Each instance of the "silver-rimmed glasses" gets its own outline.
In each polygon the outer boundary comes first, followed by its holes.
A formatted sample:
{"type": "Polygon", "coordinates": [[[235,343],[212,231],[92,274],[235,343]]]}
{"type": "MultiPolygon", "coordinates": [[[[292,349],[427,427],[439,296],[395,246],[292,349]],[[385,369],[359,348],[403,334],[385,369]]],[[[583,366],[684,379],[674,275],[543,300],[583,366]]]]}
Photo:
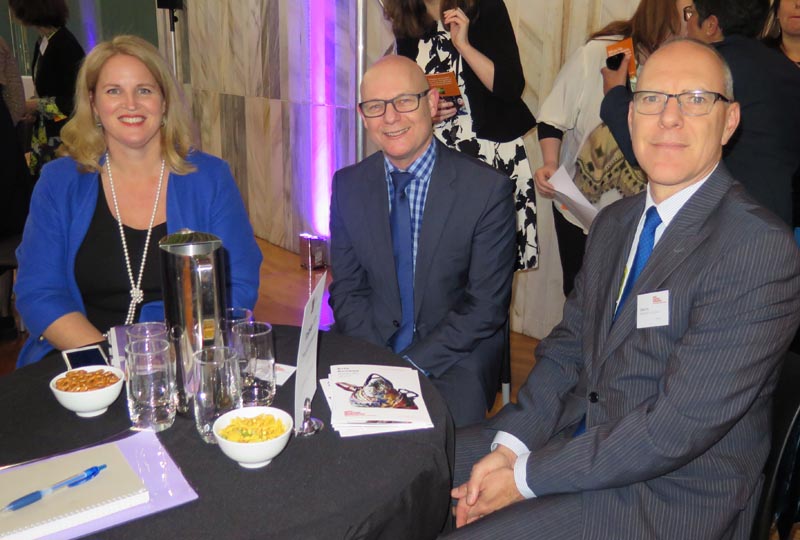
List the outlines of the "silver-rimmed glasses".
{"type": "Polygon", "coordinates": [[[387,105],[391,104],[398,113],[409,113],[415,111],[419,108],[421,98],[427,95],[431,89],[426,89],[425,91],[414,94],[401,94],[390,100],[381,100],[379,99],[369,100],[359,103],[359,107],[363,115],[368,118],[373,118],[385,115],[387,105]]]}
{"type": "Polygon", "coordinates": [[[633,93],[633,100],[635,112],[646,115],[659,115],[665,110],[667,102],[670,98],[675,98],[683,114],[689,116],[701,116],[709,114],[717,101],[732,102],[729,98],[717,92],[698,90],[672,94],[654,91],[637,91],[633,93]]]}

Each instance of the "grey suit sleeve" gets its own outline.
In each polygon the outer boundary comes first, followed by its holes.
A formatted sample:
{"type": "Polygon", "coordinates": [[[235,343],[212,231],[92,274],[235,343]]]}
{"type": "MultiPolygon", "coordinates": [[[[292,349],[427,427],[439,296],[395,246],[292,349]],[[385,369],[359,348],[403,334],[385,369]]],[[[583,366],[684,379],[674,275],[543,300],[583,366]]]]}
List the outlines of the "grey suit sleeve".
{"type": "Polygon", "coordinates": [[[338,171],[333,177],[330,213],[330,238],[331,268],[334,278],[329,288],[330,292],[329,303],[335,314],[335,329],[344,334],[374,342],[378,333],[372,321],[369,300],[371,289],[365,270],[358,260],[345,223],[341,218],[340,205],[338,199],[341,195],[338,171]]]}
{"type": "MultiPolygon", "coordinates": [[[[527,483],[538,496],[617,487],[656,478],[681,468],[719,442],[737,423],[766,392],[800,317],[800,256],[789,235],[777,228],[739,239],[725,255],[712,263],[703,273],[688,312],[688,327],[670,354],[656,394],[613,421],[592,426],[580,437],[552,441],[530,454],[527,466],[527,483]]],[[[628,359],[614,356],[607,361],[628,359]]]]}
{"type": "Polygon", "coordinates": [[[488,197],[483,213],[473,233],[467,286],[460,300],[425,338],[417,341],[403,353],[410,358],[420,367],[436,376],[441,376],[447,369],[472,352],[481,341],[495,334],[502,326],[508,315],[514,266],[516,243],[512,182],[505,179],[495,183],[495,187],[488,197]]]}
{"type": "MultiPolygon", "coordinates": [[[[563,413],[565,397],[577,386],[584,364],[581,343],[583,317],[582,300],[584,283],[582,271],[576,277],[574,289],[565,302],[562,320],[537,347],[535,352],[536,364],[519,392],[517,402],[507,405],[488,424],[488,428],[506,432],[514,436],[532,450],[540,448],[558,431],[563,427],[557,424],[563,413]]],[[[567,423],[572,424],[579,422],[579,417],[567,423]]]]}

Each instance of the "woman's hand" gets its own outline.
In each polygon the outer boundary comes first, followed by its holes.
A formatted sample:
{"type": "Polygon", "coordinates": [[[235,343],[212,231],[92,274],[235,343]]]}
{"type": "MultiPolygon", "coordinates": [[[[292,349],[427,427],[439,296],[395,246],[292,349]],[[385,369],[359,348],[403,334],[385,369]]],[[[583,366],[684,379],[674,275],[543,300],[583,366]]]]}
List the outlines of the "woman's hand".
{"type": "Polygon", "coordinates": [[[612,70],[607,67],[600,68],[603,79],[603,92],[605,96],[612,88],[618,86],[625,86],[627,82],[628,71],[628,67],[630,60],[630,51],[625,51],[623,60],[622,60],[618,69],[616,70],[612,70]]]}
{"type": "Polygon", "coordinates": [[[550,177],[554,174],[558,168],[557,164],[546,163],[534,172],[534,180],[537,191],[543,196],[549,198],[553,198],[555,194],[555,190],[549,181],[550,177]]]}
{"type": "Polygon", "coordinates": [[[438,103],[437,114],[432,118],[433,124],[437,124],[452,117],[456,114],[458,109],[454,103],[448,99],[440,98],[438,103]]]}
{"type": "Polygon", "coordinates": [[[465,49],[469,48],[468,31],[470,21],[461,8],[448,10],[443,13],[443,23],[445,27],[449,29],[451,40],[454,46],[459,53],[463,55],[465,49]]]}

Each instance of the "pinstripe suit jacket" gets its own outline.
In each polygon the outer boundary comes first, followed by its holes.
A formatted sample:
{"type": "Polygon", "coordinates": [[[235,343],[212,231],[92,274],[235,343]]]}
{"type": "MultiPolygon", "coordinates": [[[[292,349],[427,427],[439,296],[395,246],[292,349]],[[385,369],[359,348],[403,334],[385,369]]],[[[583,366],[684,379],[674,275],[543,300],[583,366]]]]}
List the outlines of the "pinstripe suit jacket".
{"type": "MultiPolygon", "coordinates": [[[[769,450],[770,404],[780,361],[800,320],[800,252],[787,228],[773,215],[755,203],[721,164],[678,213],[661,238],[628,298],[647,292],[669,290],[669,325],[637,330],[635,301],[628,301],[612,325],[614,305],[645,197],[644,193],[610,206],[597,217],[590,233],[583,266],[561,322],[536,350],[537,364],[519,394],[518,405],[505,408],[489,425],[515,435],[532,450],[527,463],[527,482],[538,498],[561,493],[576,496],[556,498],[577,504],[583,539],[679,539],[748,538],[753,512],[760,493],[762,468],[769,450]],[[572,438],[577,423],[586,414],[587,430],[582,436],[572,438]]],[[[534,510],[519,525],[519,531],[538,529],[534,510]]]]}

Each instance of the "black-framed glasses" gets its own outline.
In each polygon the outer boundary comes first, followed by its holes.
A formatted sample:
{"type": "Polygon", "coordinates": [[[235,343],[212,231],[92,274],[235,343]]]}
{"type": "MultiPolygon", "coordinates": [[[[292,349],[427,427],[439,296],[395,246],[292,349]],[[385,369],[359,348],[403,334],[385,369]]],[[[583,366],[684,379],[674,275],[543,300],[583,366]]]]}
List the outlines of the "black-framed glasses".
{"type": "Polygon", "coordinates": [[[368,118],[373,118],[385,115],[387,105],[391,104],[398,113],[409,113],[417,110],[420,104],[420,100],[430,92],[429,88],[422,92],[415,94],[401,94],[390,100],[383,100],[377,99],[373,100],[369,100],[359,103],[359,107],[363,115],[368,118]]]}
{"type": "Polygon", "coordinates": [[[691,19],[695,13],[694,6],[692,5],[688,5],[690,6],[685,6],[683,9],[683,18],[685,22],[689,22],[690,18],[691,19]]]}
{"type": "Polygon", "coordinates": [[[675,98],[683,114],[689,116],[701,116],[709,114],[718,100],[729,104],[732,100],[717,92],[697,90],[674,94],[652,91],[637,91],[633,93],[634,108],[637,113],[648,115],[657,115],[663,112],[669,99],[675,98]]]}

